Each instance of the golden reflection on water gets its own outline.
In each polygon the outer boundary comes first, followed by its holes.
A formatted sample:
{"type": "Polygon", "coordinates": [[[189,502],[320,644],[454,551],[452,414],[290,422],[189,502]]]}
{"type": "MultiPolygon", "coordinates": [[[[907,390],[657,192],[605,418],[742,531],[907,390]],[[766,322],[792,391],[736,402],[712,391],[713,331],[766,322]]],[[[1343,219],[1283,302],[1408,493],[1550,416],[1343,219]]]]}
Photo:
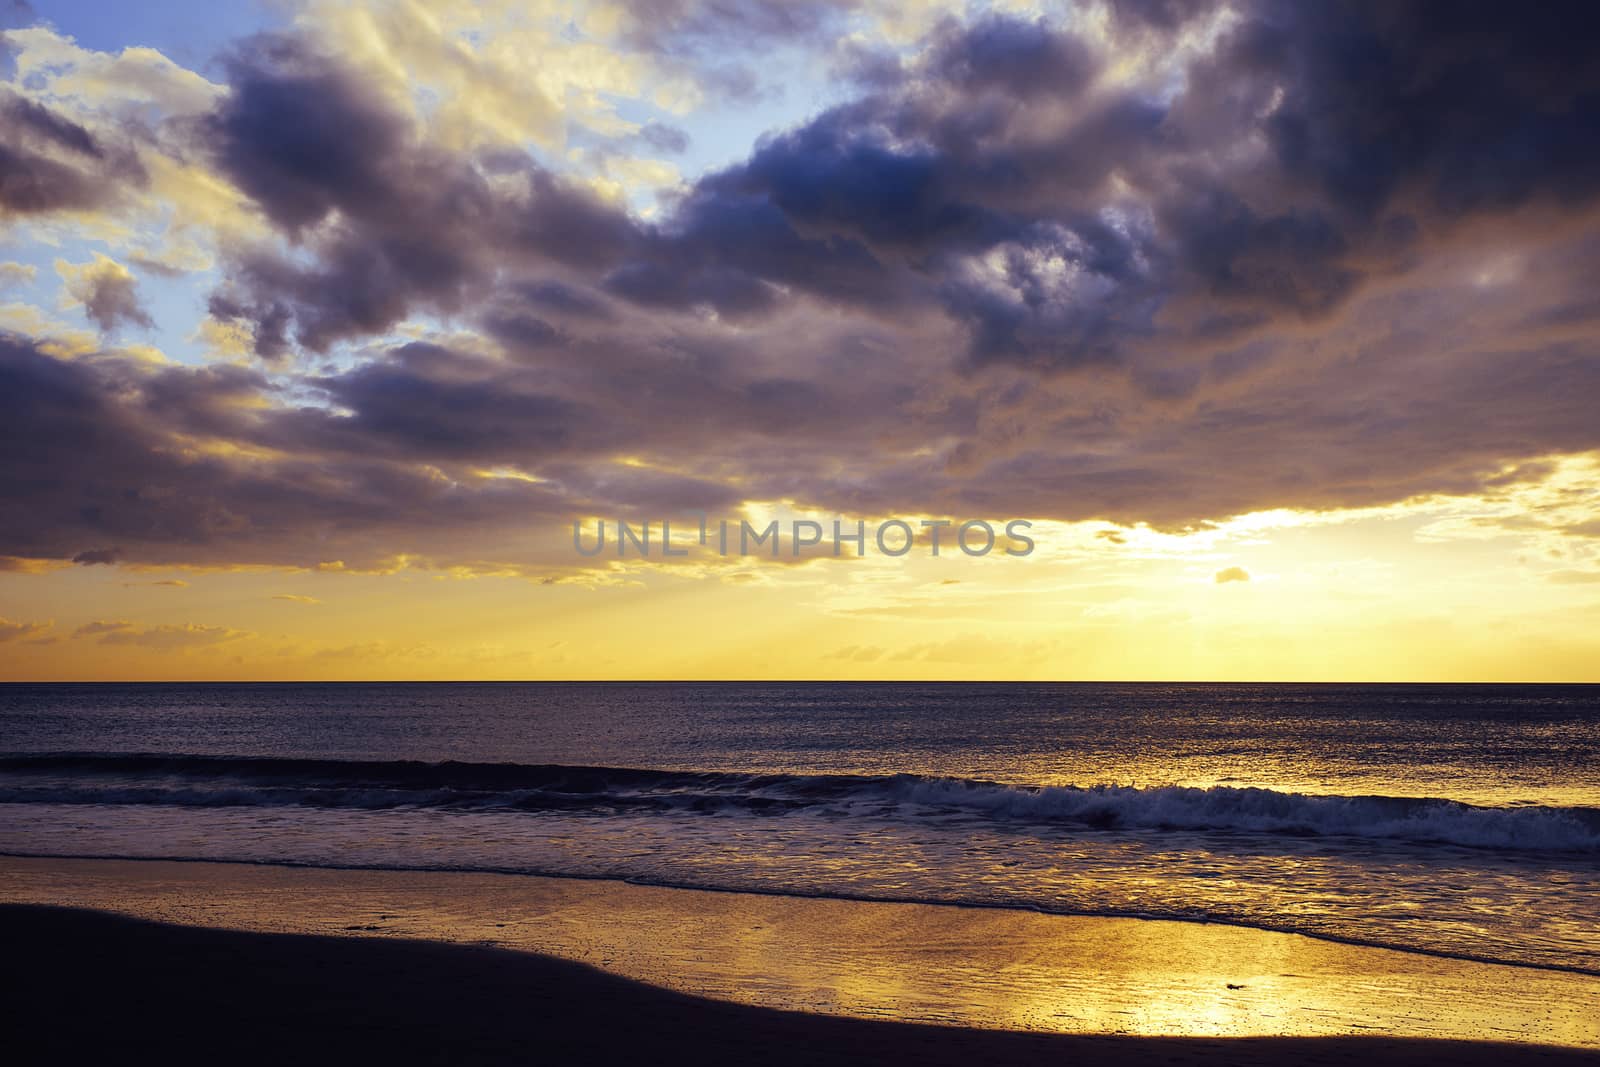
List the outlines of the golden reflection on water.
{"type": "MultiPolygon", "coordinates": [[[[1572,807],[1594,806],[1600,798],[1595,775],[1545,776],[1535,784],[1514,778],[1503,765],[1466,766],[1458,759],[1442,757],[1437,765],[1428,765],[1426,753],[1407,752],[1407,759],[1391,768],[1358,749],[1342,752],[1332,745],[1320,747],[1295,739],[1305,724],[1292,718],[1276,723],[1255,719],[1249,726],[1272,736],[1272,740],[1236,747],[1220,739],[1212,746],[1181,753],[1162,745],[1148,751],[1106,751],[1062,749],[1054,752],[963,753],[963,759],[975,762],[946,768],[942,773],[1024,786],[1089,788],[1101,786],[1262,789],[1313,796],[1368,796],[1423,799],[1445,798],[1481,807],[1512,807],[1531,804],[1572,807]]],[[[859,768],[860,773],[892,774],[905,769],[886,755],[882,765],[859,768]]]]}
{"type": "Polygon", "coordinates": [[[1043,915],[1029,912],[800,899],[632,886],[622,883],[471,874],[309,870],[225,864],[0,858],[0,900],[95,907],[158,920],[263,931],[422,938],[526,949],[583,961],[625,976],[687,992],[766,1006],[997,1028],[1077,1032],[1215,1036],[1373,1034],[1505,1040],[1600,1047],[1600,978],[1449,960],[1216,925],[1043,915]]]}

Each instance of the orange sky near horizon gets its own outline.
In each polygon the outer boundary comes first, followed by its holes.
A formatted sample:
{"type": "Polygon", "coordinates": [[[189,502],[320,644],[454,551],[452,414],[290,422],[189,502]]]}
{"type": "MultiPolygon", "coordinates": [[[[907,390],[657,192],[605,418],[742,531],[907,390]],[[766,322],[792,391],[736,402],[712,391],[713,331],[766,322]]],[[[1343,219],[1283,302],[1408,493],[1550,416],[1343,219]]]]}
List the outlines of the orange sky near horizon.
{"type": "MultiPolygon", "coordinates": [[[[1031,680],[1600,682],[1600,584],[1587,580],[1595,539],[1570,534],[1596,507],[1592,481],[1600,456],[1567,459],[1552,477],[1490,497],[1437,498],[1372,509],[1322,513],[1260,513],[1184,534],[1092,523],[1037,523],[1030,557],[927,555],[925,540],[904,557],[820,558],[798,564],[766,557],[583,559],[570,549],[570,530],[541,530],[552,557],[569,568],[558,578],[433,569],[417,561],[388,570],[62,566],[0,573],[7,640],[0,648],[0,676],[7,680],[903,680],[1031,680]]],[[[790,516],[791,512],[753,507],[745,514],[790,516]]]]}

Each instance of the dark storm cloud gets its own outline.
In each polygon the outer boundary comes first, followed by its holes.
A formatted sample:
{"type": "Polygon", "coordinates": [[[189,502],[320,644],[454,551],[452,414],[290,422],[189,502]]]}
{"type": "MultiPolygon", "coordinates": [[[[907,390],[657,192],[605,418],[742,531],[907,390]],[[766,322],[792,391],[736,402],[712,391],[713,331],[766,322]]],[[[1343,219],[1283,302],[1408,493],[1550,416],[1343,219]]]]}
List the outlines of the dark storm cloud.
{"type": "Polygon", "coordinates": [[[1594,5],[1568,0],[1508,11],[1503,4],[1474,0],[1446,5],[1394,5],[1374,1],[1356,5],[1285,4],[1267,6],[1229,41],[1219,57],[1223,67],[1249,75],[1266,65],[1275,77],[1289,76],[1281,105],[1264,123],[1276,154],[1290,178],[1307,182],[1334,202],[1359,212],[1376,213],[1411,184],[1442,215],[1508,208],[1540,195],[1581,202],[1600,189],[1600,76],[1593,61],[1600,16],[1594,5]]]}
{"type": "Polygon", "coordinates": [[[557,326],[509,302],[486,313],[481,320],[482,328],[513,351],[524,351],[565,345],[569,340],[557,326]]]}
{"type": "Polygon", "coordinates": [[[494,212],[479,236],[502,245],[504,252],[587,269],[601,269],[615,262],[638,236],[634,224],[618,210],[524,158],[501,163],[499,171],[521,175],[528,187],[527,196],[496,203],[494,212]]]}
{"type": "Polygon", "coordinates": [[[890,146],[876,129],[861,127],[859,115],[849,109],[833,112],[758,149],[748,162],[700,183],[700,197],[690,203],[702,227],[710,226],[719,203],[737,205],[757,198],[771,205],[792,225],[848,235],[870,245],[918,251],[978,241],[1007,227],[1007,220],[962,194],[943,156],[935,150],[890,146]]]}
{"type": "MultiPolygon", "coordinates": [[[[1138,87],[1083,100],[1097,61],[1083,41],[1040,22],[991,16],[970,27],[942,26],[927,62],[884,91],[840,108],[760,148],[749,162],[703,181],[653,249],[632,262],[614,262],[633,244],[627,221],[561,189],[551,176],[513,156],[503,166],[527,171],[534,188],[515,240],[567,262],[615,272],[614,289],[652,304],[709,304],[747,312],[767,305],[759,280],[826,290],[842,257],[859,271],[837,290],[855,292],[883,249],[933,256],[990,247],[1039,222],[1105,207],[1103,184],[1113,172],[1140,186],[1162,222],[1161,240],[1212,294],[1313,312],[1336,305],[1360,280],[1349,260],[1363,239],[1339,213],[1355,207],[1374,215],[1406,176],[1432,172],[1443,203],[1472,205],[1466,186],[1530,192],[1542,184],[1581,188],[1593,109],[1580,22],[1545,11],[1503,29],[1481,5],[1459,5],[1428,17],[1388,8],[1266,4],[1251,8],[1194,75],[1195,92],[1166,106],[1145,98],[1138,87]],[[1230,174],[1194,171],[1194,156],[1259,134],[1270,140],[1281,172],[1253,207],[1227,188],[1230,174]],[[1066,103],[1083,113],[1044,134],[1021,129],[1031,110],[1066,103]],[[1244,107],[1220,130],[1212,101],[1222,87],[1244,107]],[[1324,202],[1287,203],[1302,184],[1321,194],[1324,202]],[[1305,278],[1278,277],[1305,260],[1305,278]],[[818,247],[817,232],[850,244],[818,247]]],[[[429,182],[474,188],[472,167],[426,154],[403,122],[328,59],[289,39],[269,39],[232,66],[233,95],[215,124],[223,163],[274,219],[293,229],[338,210],[363,221],[399,214],[415,227],[431,217],[429,182]]],[[[810,33],[827,22],[834,5],[735,6],[664,3],[640,27],[725,40],[810,33]]],[[[1117,7],[1117,23],[1168,31],[1194,15],[1193,3],[1117,7]]],[[[331,258],[362,259],[337,245],[331,258]]]]}
{"type": "MultiPolygon", "coordinates": [[[[334,558],[358,566],[418,552],[445,562],[504,543],[515,560],[550,554],[550,543],[533,540],[537,523],[559,523],[564,516],[658,505],[732,507],[739,495],[716,480],[609,464],[610,450],[645,441],[661,428],[607,425],[576,402],[538,392],[538,372],[423,345],[409,345],[340,375],[297,380],[296,391],[337,404],[293,406],[264,377],[241,368],[152,365],[106,353],[59,360],[16,336],[0,335],[0,493],[17,504],[0,517],[0,544],[8,557],[67,559],[85,566],[125,562],[272,563],[308,566],[334,558]],[[498,465],[560,472],[539,485],[516,479],[482,479],[478,470],[498,465]]],[[[758,404],[765,418],[780,416],[786,401],[776,394],[758,404]]]]}
{"type": "Polygon", "coordinates": [[[271,36],[254,39],[227,62],[231,93],[202,127],[204,141],[221,169],[292,239],[303,240],[314,254],[308,264],[264,249],[235,249],[228,284],[212,297],[210,310],[219,320],[247,322],[255,331],[257,351],[268,357],[284,354],[291,338],[318,351],[337,340],[382,330],[405,315],[414,301],[437,307],[456,307],[468,279],[481,268],[449,237],[487,209],[488,190],[477,173],[446,155],[415,142],[406,121],[356,78],[296,38],[271,36]]]}
{"type": "Polygon", "coordinates": [[[821,233],[809,236],[797,230],[794,218],[766,195],[747,195],[710,182],[683,204],[672,223],[643,235],[628,258],[605,277],[606,290],[638,305],[679,310],[707,307],[731,317],[754,317],[776,309],[783,300],[778,287],[790,287],[841,303],[884,306],[896,303],[895,277],[857,238],[821,233]]]}
{"type": "Polygon", "coordinates": [[[776,305],[777,297],[774,291],[759,279],[737,269],[716,265],[696,265],[686,272],[673,266],[677,246],[668,245],[658,260],[640,260],[619,267],[605,280],[608,291],[640,305],[682,310],[699,307],[709,307],[724,315],[736,318],[767,311],[776,305]]]}
{"type": "Polygon", "coordinates": [[[521,359],[553,349],[566,349],[575,344],[575,331],[590,331],[613,321],[615,317],[606,300],[597,293],[552,280],[529,280],[505,284],[486,301],[478,317],[479,328],[502,345],[513,358],[521,359]]]}
{"type": "Polygon", "coordinates": [[[1032,97],[1043,93],[1073,95],[1086,86],[1099,66],[1098,58],[1079,38],[1051,30],[1042,20],[1028,21],[1002,16],[988,16],[969,27],[950,26],[936,48],[931,62],[949,83],[967,90],[998,90],[1016,97],[1032,97]]]}
{"type": "MultiPolygon", "coordinates": [[[[1214,15],[1206,4],[1155,1],[1112,8],[1112,45],[1185,65],[1125,79],[1095,43],[1049,22],[992,17],[940,26],[917,57],[877,64],[858,97],[759,142],[748,158],[695,181],[653,222],[632,218],[513,151],[473,157],[444,149],[332,57],[299,37],[257,39],[228,63],[229,94],[199,129],[200,144],[276,230],[277,244],[230,248],[211,313],[250,326],[261,354],[337,353],[260,368],[151,366],[103,352],[63,361],[18,338],[0,344],[1,487],[0,556],[91,560],[115,545],[128,561],[361,562],[407,552],[438,560],[528,558],[530,523],[779,499],[870,514],[990,514],[1188,526],[1258,508],[1374,506],[1426,493],[1473,492],[1544,476],[1532,458],[1600,448],[1600,367],[1590,338],[1599,85],[1586,57],[1597,37],[1586,8],[1539,7],[1510,19],[1484,6],[1241,4],[1210,50],[1189,58],[1177,39],[1214,15]],[[369,340],[423,312],[480,335],[393,347],[369,340]]],[[[720,7],[663,4],[652,42],[667,52],[770,35],[826,33],[833,7],[720,7]]],[[[6,120],[28,152],[93,173],[97,142],[21,110],[6,120]]]]}
{"type": "MultiPolygon", "coordinates": [[[[254,249],[236,254],[231,282],[212,299],[214,316],[250,323],[262,354],[281,355],[292,340],[319,352],[340,339],[378,332],[415,310],[455,311],[477,297],[489,273],[535,259],[598,274],[608,291],[642,307],[681,310],[708,308],[735,318],[760,317],[776,309],[789,291],[886,313],[909,303],[938,306],[944,293],[953,319],[973,324],[975,359],[1004,358],[1020,338],[1064,331],[1087,339],[1082,352],[1054,345],[1063,365],[1101,358],[1105,315],[1063,322],[1060,300],[1032,323],[1029,298],[1018,294],[1016,308],[1002,310],[964,287],[956,261],[1038,233],[1043,221],[1059,227],[1064,189],[1082,196],[1105,179],[1128,138],[1149,138],[1160,116],[1134,100],[1095,106],[1058,146],[976,155],[964,147],[973,124],[928,106],[917,93],[931,85],[1026,101],[1077,92],[1095,71],[1086,45],[1034,23],[989,19],[966,33],[946,28],[929,75],[906,88],[836,110],[761,147],[748,162],[703,180],[661,226],[645,229],[515,153],[477,161],[448,156],[417,142],[409,124],[328,58],[295,39],[269,38],[230,65],[232,93],[206,127],[217,161],[291,238],[302,238],[315,254],[310,264],[254,249]],[[488,176],[521,178],[523,196],[489,191],[488,176]],[[1031,189],[1047,173],[1050,189],[1031,189]]],[[[1085,268],[1107,279],[1131,263],[1126,236],[1111,240],[1086,199],[1065,224],[1078,228],[1072,243],[1092,249],[1085,268]]],[[[514,317],[493,323],[498,332],[554,339],[538,323],[514,317]]],[[[1141,317],[1149,294],[1143,290],[1110,317],[1131,322],[1141,317]]],[[[1057,357],[1019,350],[1017,361],[1043,367],[1057,357]]]]}
{"type": "MultiPolygon", "coordinates": [[[[1584,62],[1582,9],[1516,20],[1502,31],[1483,5],[1457,5],[1424,18],[1414,10],[1266,3],[1246,7],[1174,98],[1145,83],[1100,86],[1104,59],[1087,41],[1045,21],[996,16],[939,26],[923,57],[860,98],[761,144],[747,161],[702,179],[661,224],[645,228],[513,151],[473,160],[428,144],[406,116],[315,44],[294,35],[254,38],[226,63],[231,93],[202,129],[217,164],[306,255],[238,248],[210,310],[217,318],[248,323],[264,356],[379,333],[414,312],[456,312],[491,299],[491,279],[541,262],[572,269],[638,307],[762,320],[799,295],[888,315],[934,308],[968,331],[970,365],[1006,363],[1048,372],[1117,362],[1149,336],[1164,308],[1180,319],[1206,301],[1210,323],[1318,319],[1335,312],[1366,283],[1402,271],[1461,217],[1546,196],[1577,203],[1595,184],[1595,79],[1584,62]],[[1244,150],[1265,143],[1269,161],[1244,150]]],[[[722,6],[671,1],[636,14],[644,48],[823,34],[844,8],[833,4],[722,6]]],[[[1208,13],[1198,4],[1154,3],[1116,8],[1112,27],[1159,51],[1179,29],[1208,13]]],[[[490,331],[528,345],[560,343],[559,327],[533,309],[484,314],[490,331]]],[[[646,129],[644,137],[676,143],[671,131],[646,129]]],[[[1193,321],[1183,331],[1201,339],[1210,329],[1193,321]]]]}
{"type": "Polygon", "coordinates": [[[209,309],[218,319],[248,323],[255,332],[258,353],[282,356],[293,342],[317,352],[345,339],[381,332],[415,310],[458,311],[504,266],[545,261],[593,269],[616,260],[635,233],[628,218],[521,156],[467,159],[426,144],[408,119],[337,62],[300,38],[270,35],[235,53],[228,64],[230,94],[201,127],[200,136],[220,167],[286,235],[311,255],[290,257],[262,247],[233,249],[228,282],[213,296],[209,309]],[[490,178],[521,180],[518,191],[492,188],[490,178]]]}
{"type": "Polygon", "coordinates": [[[1185,270],[1203,286],[1204,293],[1220,307],[1241,306],[1258,308],[1267,314],[1289,312],[1311,317],[1323,315],[1342,304],[1358,284],[1361,275],[1349,266],[1350,242],[1337,223],[1320,209],[1294,210],[1267,216],[1260,215],[1228,190],[1214,187],[1188,192],[1166,206],[1165,221],[1179,237],[1177,256],[1185,270]]]}
{"type": "MultiPolygon", "coordinates": [[[[1586,58],[1596,15],[1572,5],[1505,23],[1498,7],[1470,4],[1435,10],[1266,3],[1250,7],[1191,73],[1190,90],[1165,103],[1146,86],[1096,90],[1097,57],[1081,39],[1043,23],[990,15],[972,26],[943,26],[921,65],[902,70],[865,96],[763,144],[748,161],[699,182],[656,254],[616,269],[612,291],[655,307],[709,306],[744,317],[771,311],[776,299],[756,282],[792,286],[828,299],[879,301],[910,277],[971,333],[971,359],[1046,369],[1105,363],[1149,331],[1151,316],[1164,305],[1209,302],[1238,324],[1254,314],[1314,322],[1340,309],[1364,284],[1407,270],[1426,241],[1447,239],[1472,215],[1492,214],[1542,197],[1557,206],[1587,203],[1596,189],[1598,87],[1586,58]],[[974,288],[960,267],[988,251],[1013,263],[1044,226],[1071,231],[1060,260],[1074,264],[1077,279],[1046,300],[1023,272],[1015,287],[974,288]],[[1148,225],[1121,223],[1110,241],[1105,214],[1124,200],[1150,216],[1148,225]],[[1083,258],[1081,247],[1117,253],[1083,258]],[[1270,158],[1248,151],[1264,142],[1270,158]],[[1129,192],[1113,194],[1113,175],[1129,192]]],[[[1199,16],[1199,4],[1153,4],[1117,10],[1116,24],[1141,38],[1168,33],[1199,16]]]]}
{"type": "Polygon", "coordinates": [[[73,154],[99,159],[104,158],[105,152],[86,129],[58,115],[41,105],[8,92],[0,106],[0,114],[13,134],[56,145],[73,154]]]}
{"type": "Polygon", "coordinates": [[[255,38],[226,62],[231,92],[224,106],[205,125],[220,168],[278,225],[295,232],[320,221],[335,210],[364,219],[383,219],[403,210],[395,164],[421,165],[424,161],[405,158],[411,135],[405,120],[353,75],[336,66],[294,37],[265,36],[255,38]]]}
{"type": "Polygon", "coordinates": [[[500,361],[432,346],[408,345],[334,375],[300,379],[291,393],[324,401],[297,406],[271,381],[240,367],[149,366],[107,355],[56,360],[15,339],[0,345],[0,491],[16,503],[0,520],[0,555],[100,562],[375,562],[402,552],[435,560],[535,558],[548,548],[531,530],[569,515],[674,513],[689,507],[725,512],[744,499],[792,499],[869,513],[1014,514],[1178,526],[1261,507],[1374,505],[1426,492],[1469,492],[1504,482],[1503,458],[1597,447],[1591,399],[1600,389],[1600,364],[1578,343],[1505,349],[1472,344],[1479,325],[1467,317],[1438,333],[1445,357],[1421,353],[1404,342],[1375,346],[1355,360],[1320,360],[1231,396],[1157,410],[1045,391],[970,396],[873,380],[870,363],[836,377],[802,378],[742,366],[739,346],[695,345],[667,362],[648,345],[586,342],[557,368],[500,361]],[[472,471],[503,464],[539,476],[541,483],[478,479],[472,471]],[[618,464],[618,454],[651,457],[668,470],[618,464]],[[927,450],[941,440],[962,448],[927,450]]]}
{"type": "Polygon", "coordinates": [[[144,186],[146,174],[131,150],[105,145],[86,129],[41,104],[0,89],[0,207],[4,214],[28,215],[102,207],[117,201],[127,189],[144,186]]]}
{"type": "Polygon", "coordinates": [[[1600,188],[1600,78],[1590,60],[1600,21],[1591,5],[1550,3],[1511,18],[1499,4],[1465,3],[1438,7],[1379,4],[1332,5],[1257,4],[1191,73],[1191,92],[1174,102],[1168,122],[1194,139],[1258,135],[1272,152],[1268,161],[1238,172],[1196,173],[1188,162],[1184,188],[1157,201],[1183,263],[1205,296],[1315,318],[1337,309],[1364,284],[1411,268],[1424,244],[1450,240],[1470,224],[1534,203],[1559,211],[1591,204],[1600,188]]]}
{"type": "MultiPolygon", "coordinates": [[[[0,493],[15,504],[0,517],[0,541],[18,557],[74,559],[85,564],[128,561],[314,563],[326,559],[368,560],[441,545],[460,524],[520,528],[562,504],[551,492],[523,483],[498,483],[478,490],[381,457],[382,432],[372,434],[367,453],[323,455],[300,443],[293,451],[268,457],[236,454],[254,440],[295,439],[287,429],[306,417],[287,407],[260,408],[246,401],[265,399],[241,378],[175,366],[153,369],[112,356],[60,361],[16,337],[0,337],[0,438],[6,458],[0,465],[0,493]],[[207,439],[231,446],[219,451],[196,446],[207,439]]],[[[323,412],[315,418],[330,424],[337,419],[323,412]]]]}
{"type": "Polygon", "coordinates": [[[1027,104],[1052,105],[1079,95],[1095,74],[1096,61],[1084,42],[1038,23],[991,17],[966,30],[945,26],[923,66],[882,89],[763,143],[748,161],[707,177],[683,200],[675,216],[607,279],[612,292],[644,305],[674,308],[706,307],[744,318],[772,312],[780,302],[772,286],[887,314],[910,305],[944,312],[972,329],[972,361],[1006,360],[1038,367],[1100,362],[1120,345],[1112,324],[1123,321],[1137,332],[1154,305],[1144,272],[1158,250],[1141,248],[1151,237],[1138,224],[1113,228],[1096,214],[1103,205],[1091,197],[1118,165],[1159,144],[1161,112],[1136,98],[1086,101],[1079,116],[1047,144],[1011,136],[1010,125],[1027,104]],[[1030,252],[1067,263],[1086,278],[1070,292],[1041,293],[1025,276],[1030,252]],[[1016,286],[1005,292],[974,285],[973,264],[988,252],[1005,261],[1016,286]]]}
{"type": "Polygon", "coordinates": [[[987,253],[982,271],[956,274],[940,290],[944,309],[952,318],[969,326],[968,358],[975,364],[1010,363],[1046,371],[1116,363],[1126,342],[1149,333],[1163,296],[1134,244],[1138,239],[1091,218],[1078,220],[1076,225],[1037,224],[987,253]]]}
{"type": "Polygon", "coordinates": [[[605,319],[610,317],[610,312],[603,300],[595,294],[557,281],[548,280],[540,281],[535,280],[512,284],[503,293],[506,298],[524,303],[543,312],[583,319],[605,319]]]}
{"type": "Polygon", "coordinates": [[[529,382],[492,365],[473,370],[471,362],[442,349],[413,344],[397,351],[388,361],[363,365],[337,377],[318,379],[316,383],[334,403],[352,413],[340,422],[341,432],[369,447],[380,442],[403,454],[428,459],[519,462],[530,466],[570,445],[593,415],[564,400],[528,389],[529,382]]]}

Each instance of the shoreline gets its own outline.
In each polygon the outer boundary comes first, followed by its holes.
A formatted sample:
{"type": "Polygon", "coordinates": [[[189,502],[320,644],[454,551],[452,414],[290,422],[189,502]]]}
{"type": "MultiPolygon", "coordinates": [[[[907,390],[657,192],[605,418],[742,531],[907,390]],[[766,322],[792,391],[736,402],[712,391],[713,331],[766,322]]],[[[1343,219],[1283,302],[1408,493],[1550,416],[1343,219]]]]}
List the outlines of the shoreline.
{"type": "Polygon", "coordinates": [[[1561,1047],[1600,1050],[1599,979],[1580,974],[1470,962],[1232,926],[1149,919],[1066,916],[1024,911],[758,895],[535,876],[288,867],[215,861],[32,859],[0,857],[0,902],[90,908],[136,919],[237,932],[488,946],[596,965],[610,974],[666,991],[759,1009],[797,1009],[816,1017],[890,1020],[980,1031],[1031,1031],[1078,1037],[1115,1033],[1213,1038],[1336,1038],[1365,1033],[1393,1038],[1515,1042],[1526,1052],[1561,1047]]]}
{"type": "Polygon", "coordinates": [[[11,965],[1,981],[17,1039],[32,1038],[82,1060],[154,1057],[170,1063],[387,1062],[473,1064],[648,1061],[662,1064],[885,1062],[964,1065],[1063,1061],[1125,1065],[1363,1063],[1377,1066],[1449,1062],[1472,1067],[1534,1061],[1554,1067],[1600,1062],[1596,1052],[1487,1043],[1370,1037],[1207,1038],[1040,1034],[849,1018],[732,1004],[656,988],[571,961],[491,947],[236,931],[155,923],[98,911],[0,904],[0,927],[11,965]]]}
{"type": "Polygon", "coordinates": [[[643,888],[794,900],[1011,912],[1075,919],[1100,919],[1229,928],[1271,935],[1292,936],[1349,948],[1375,950],[1456,962],[1600,979],[1600,971],[1573,965],[1508,960],[1335,936],[1316,931],[1267,927],[1225,918],[1207,918],[1131,913],[1076,911],[972,901],[947,901],[888,896],[874,897],[787,891],[764,888],[736,888],[692,885],[597,874],[532,872],[505,870],[350,865],[207,857],[147,857],[124,855],[101,856],[0,851],[0,870],[7,859],[131,863],[209,864],[240,867],[360,873],[375,872],[403,875],[481,876],[603,883],[643,888]]]}

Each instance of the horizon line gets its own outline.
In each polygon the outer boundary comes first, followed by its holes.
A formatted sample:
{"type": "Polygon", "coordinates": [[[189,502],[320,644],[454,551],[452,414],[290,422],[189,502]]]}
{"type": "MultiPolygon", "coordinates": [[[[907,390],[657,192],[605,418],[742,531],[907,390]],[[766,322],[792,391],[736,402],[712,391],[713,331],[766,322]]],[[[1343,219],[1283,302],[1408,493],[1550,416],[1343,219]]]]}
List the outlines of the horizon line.
{"type": "Polygon", "coordinates": [[[220,679],[57,679],[0,679],[0,686],[31,685],[419,685],[431,684],[516,685],[930,685],[1259,685],[1362,686],[1385,685],[1431,686],[1600,686],[1600,680],[1434,680],[1418,679],[1308,680],[1280,679],[1231,680],[1225,679],[1030,679],[1001,678],[941,679],[890,678],[872,679],[769,678],[742,679],[734,678],[682,679],[661,678],[623,679],[575,678],[547,679],[485,679],[479,678],[405,679],[262,679],[242,678],[220,679]]]}

